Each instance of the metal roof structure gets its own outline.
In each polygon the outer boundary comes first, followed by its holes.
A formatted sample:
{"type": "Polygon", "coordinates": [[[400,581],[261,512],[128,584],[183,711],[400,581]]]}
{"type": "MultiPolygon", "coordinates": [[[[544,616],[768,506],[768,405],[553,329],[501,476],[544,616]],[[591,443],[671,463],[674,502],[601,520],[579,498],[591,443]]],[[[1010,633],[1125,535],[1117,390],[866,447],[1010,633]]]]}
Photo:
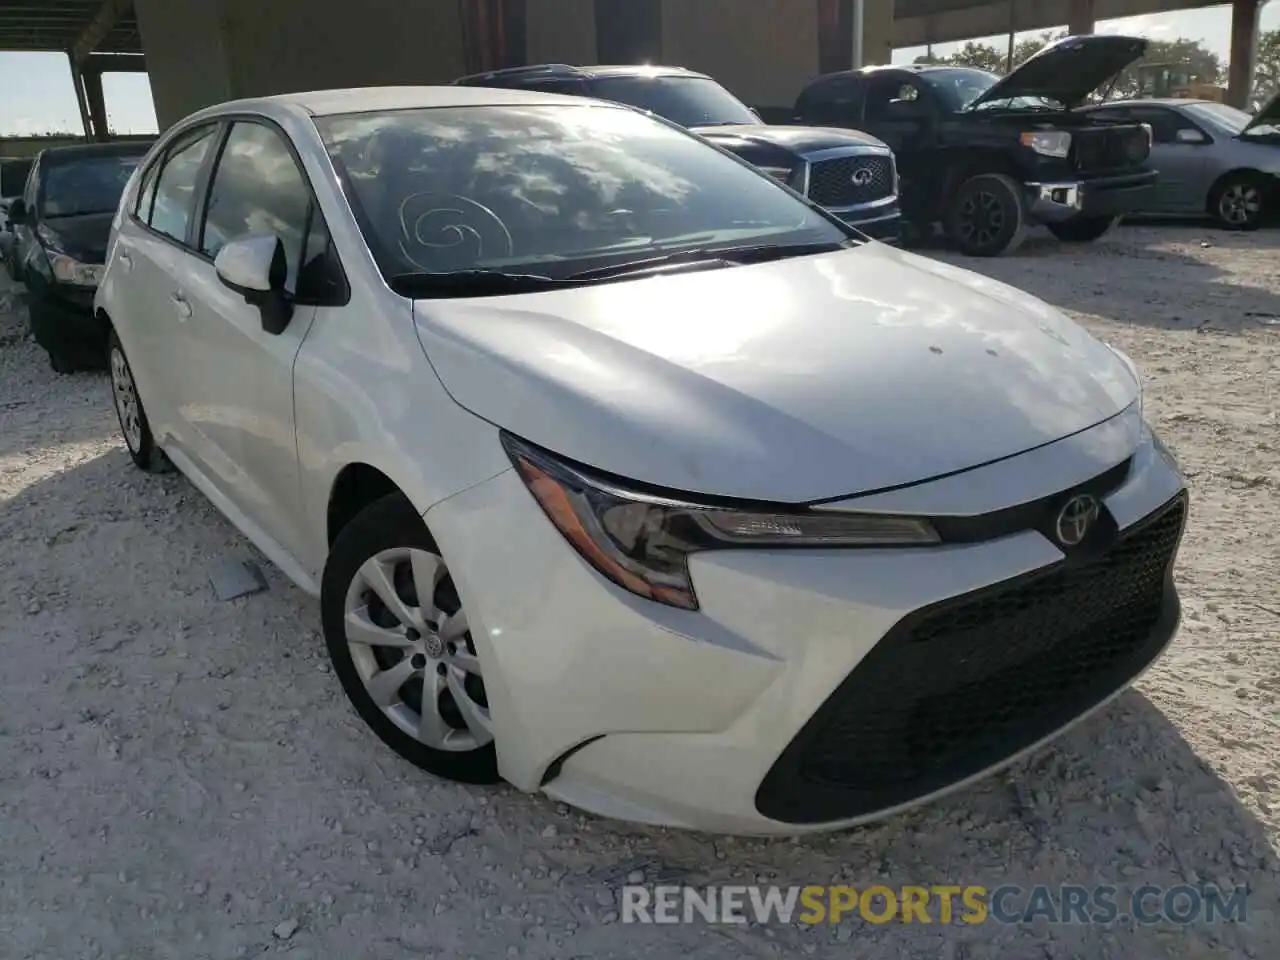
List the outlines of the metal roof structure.
{"type": "Polygon", "coordinates": [[[90,53],[142,54],[142,44],[132,0],[0,0],[0,51],[64,51],[81,60],[90,53]]]}

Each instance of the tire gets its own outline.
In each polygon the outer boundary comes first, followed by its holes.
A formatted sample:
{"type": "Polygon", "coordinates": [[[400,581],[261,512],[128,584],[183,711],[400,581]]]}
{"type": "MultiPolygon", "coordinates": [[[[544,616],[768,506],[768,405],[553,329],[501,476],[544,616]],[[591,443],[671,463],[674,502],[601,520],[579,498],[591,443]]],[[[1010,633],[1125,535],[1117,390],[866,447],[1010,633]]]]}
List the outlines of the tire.
{"type": "Polygon", "coordinates": [[[113,404],[116,410],[121,433],[133,463],[142,470],[153,473],[169,472],[170,463],[155,443],[126,355],[116,334],[113,329],[108,336],[108,363],[110,371],[113,404]]]}
{"type": "Polygon", "coordinates": [[[1268,202],[1268,184],[1259,176],[1249,172],[1228,174],[1215,186],[1209,198],[1209,213],[1220,227],[1230,230],[1243,231],[1255,230],[1260,227],[1267,212],[1268,202]]]}
{"type": "Polygon", "coordinates": [[[1056,238],[1063,242],[1086,243],[1098,240],[1116,225],[1119,217],[1091,217],[1077,216],[1065,221],[1046,223],[1047,227],[1056,238]]]}
{"type": "Polygon", "coordinates": [[[381,740],[404,759],[435,776],[470,784],[493,784],[500,780],[481,667],[448,566],[417,511],[400,493],[382,497],[355,516],[336,537],[323,573],[321,595],[323,631],[330,658],[344,692],[359,716],[381,740]],[[418,601],[419,585],[432,596],[426,605],[418,601]]]}
{"type": "Polygon", "coordinates": [[[1015,252],[1024,240],[1027,227],[1027,217],[1020,185],[1010,177],[1000,174],[983,174],[971,178],[959,186],[946,213],[945,225],[947,236],[962,254],[978,257],[992,257],[1015,252]]]}

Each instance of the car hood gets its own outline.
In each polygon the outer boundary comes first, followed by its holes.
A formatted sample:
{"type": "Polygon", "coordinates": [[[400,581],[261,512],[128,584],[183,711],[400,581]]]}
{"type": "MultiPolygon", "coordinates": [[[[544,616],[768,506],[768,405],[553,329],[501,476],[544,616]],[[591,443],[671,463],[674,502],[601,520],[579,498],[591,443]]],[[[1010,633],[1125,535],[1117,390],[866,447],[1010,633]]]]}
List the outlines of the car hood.
{"type": "Polygon", "coordinates": [[[1280,127],[1280,92],[1277,92],[1260,108],[1247,126],[1241,132],[1241,136],[1254,132],[1261,128],[1269,127],[1273,128],[1280,127]]]}
{"type": "Polygon", "coordinates": [[[697,127],[692,131],[730,149],[736,144],[780,147],[797,154],[805,154],[820,150],[849,146],[870,146],[888,149],[887,145],[877,138],[858,131],[836,128],[792,126],[760,125],[724,125],[697,127]]]}
{"type": "Polygon", "coordinates": [[[461,406],[524,439],[584,465],[673,491],[753,500],[799,503],[909,484],[1005,458],[1081,431],[1115,415],[1138,399],[1139,388],[1124,362],[1053,308],[1004,284],[877,243],[831,254],[505,298],[417,301],[413,312],[420,342],[447,390],[461,406]]]}
{"type": "Polygon", "coordinates": [[[113,212],[42,219],[41,224],[45,235],[52,234],[57,240],[51,246],[83,263],[94,264],[104,264],[111,225],[114,216],[113,212]]]}
{"type": "Polygon", "coordinates": [[[990,88],[969,106],[970,110],[983,103],[1017,97],[1038,96],[1057,100],[1069,107],[1075,107],[1083,103],[1090,94],[1128,66],[1145,55],[1148,45],[1146,39],[1111,35],[1094,35],[1079,37],[1068,37],[1048,45],[990,88]]]}

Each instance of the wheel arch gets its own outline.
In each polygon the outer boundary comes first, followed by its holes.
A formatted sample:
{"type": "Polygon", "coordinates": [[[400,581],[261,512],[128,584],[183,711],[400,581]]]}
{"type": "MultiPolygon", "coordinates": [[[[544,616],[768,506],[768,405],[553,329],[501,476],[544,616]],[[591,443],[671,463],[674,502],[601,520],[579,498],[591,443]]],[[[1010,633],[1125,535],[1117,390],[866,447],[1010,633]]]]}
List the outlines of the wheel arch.
{"type": "Polygon", "coordinates": [[[1280,182],[1277,177],[1251,166],[1236,166],[1220,174],[1212,183],[1206,197],[1206,209],[1212,210],[1212,206],[1218,192],[1227,181],[1234,177],[1247,177],[1256,179],[1263,183],[1271,193],[1275,193],[1277,186],[1280,182]]]}
{"type": "Polygon", "coordinates": [[[366,462],[358,461],[347,464],[338,471],[330,487],[326,512],[326,529],[328,546],[332,546],[343,528],[363,509],[385,496],[399,494],[408,502],[409,498],[401,486],[382,470],[366,462]]]}
{"type": "Polygon", "coordinates": [[[968,180],[977,176],[990,174],[1007,176],[1019,183],[1023,183],[1025,178],[1016,161],[1005,150],[980,150],[972,155],[965,156],[949,167],[943,182],[943,189],[938,193],[940,209],[945,203],[947,198],[952,197],[957,189],[968,180]]]}

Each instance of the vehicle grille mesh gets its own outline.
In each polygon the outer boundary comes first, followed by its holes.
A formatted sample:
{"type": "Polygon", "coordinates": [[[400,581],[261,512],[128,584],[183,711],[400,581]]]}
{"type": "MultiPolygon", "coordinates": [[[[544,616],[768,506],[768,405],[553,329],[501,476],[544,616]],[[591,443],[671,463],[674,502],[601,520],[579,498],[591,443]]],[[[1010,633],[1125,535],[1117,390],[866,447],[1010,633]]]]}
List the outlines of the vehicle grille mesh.
{"type": "Polygon", "coordinates": [[[1101,556],[1070,562],[926,608],[906,617],[872,650],[815,715],[766,780],[757,799],[763,814],[792,822],[849,818],[909,801],[974,774],[1038,740],[1105,698],[1141,671],[1163,647],[1168,632],[1155,630],[1165,611],[1166,583],[1184,525],[1186,500],[1180,496],[1125,533],[1101,556]],[[803,796],[809,785],[839,788],[839,810],[793,807],[782,796],[803,796]],[[779,792],[777,780],[787,766],[791,754],[790,770],[805,782],[779,792]]]}
{"type": "Polygon", "coordinates": [[[816,203],[827,208],[841,208],[865,204],[893,196],[895,190],[892,159],[886,156],[876,155],[856,155],[814,162],[811,167],[808,196],[816,203]],[[870,178],[864,183],[855,183],[855,176],[859,179],[870,178]]]}
{"type": "Polygon", "coordinates": [[[1142,127],[1117,127],[1104,129],[1073,131],[1071,156],[1074,167],[1084,173],[1118,170],[1130,170],[1141,167],[1148,158],[1150,150],[1149,137],[1142,127]]]}

